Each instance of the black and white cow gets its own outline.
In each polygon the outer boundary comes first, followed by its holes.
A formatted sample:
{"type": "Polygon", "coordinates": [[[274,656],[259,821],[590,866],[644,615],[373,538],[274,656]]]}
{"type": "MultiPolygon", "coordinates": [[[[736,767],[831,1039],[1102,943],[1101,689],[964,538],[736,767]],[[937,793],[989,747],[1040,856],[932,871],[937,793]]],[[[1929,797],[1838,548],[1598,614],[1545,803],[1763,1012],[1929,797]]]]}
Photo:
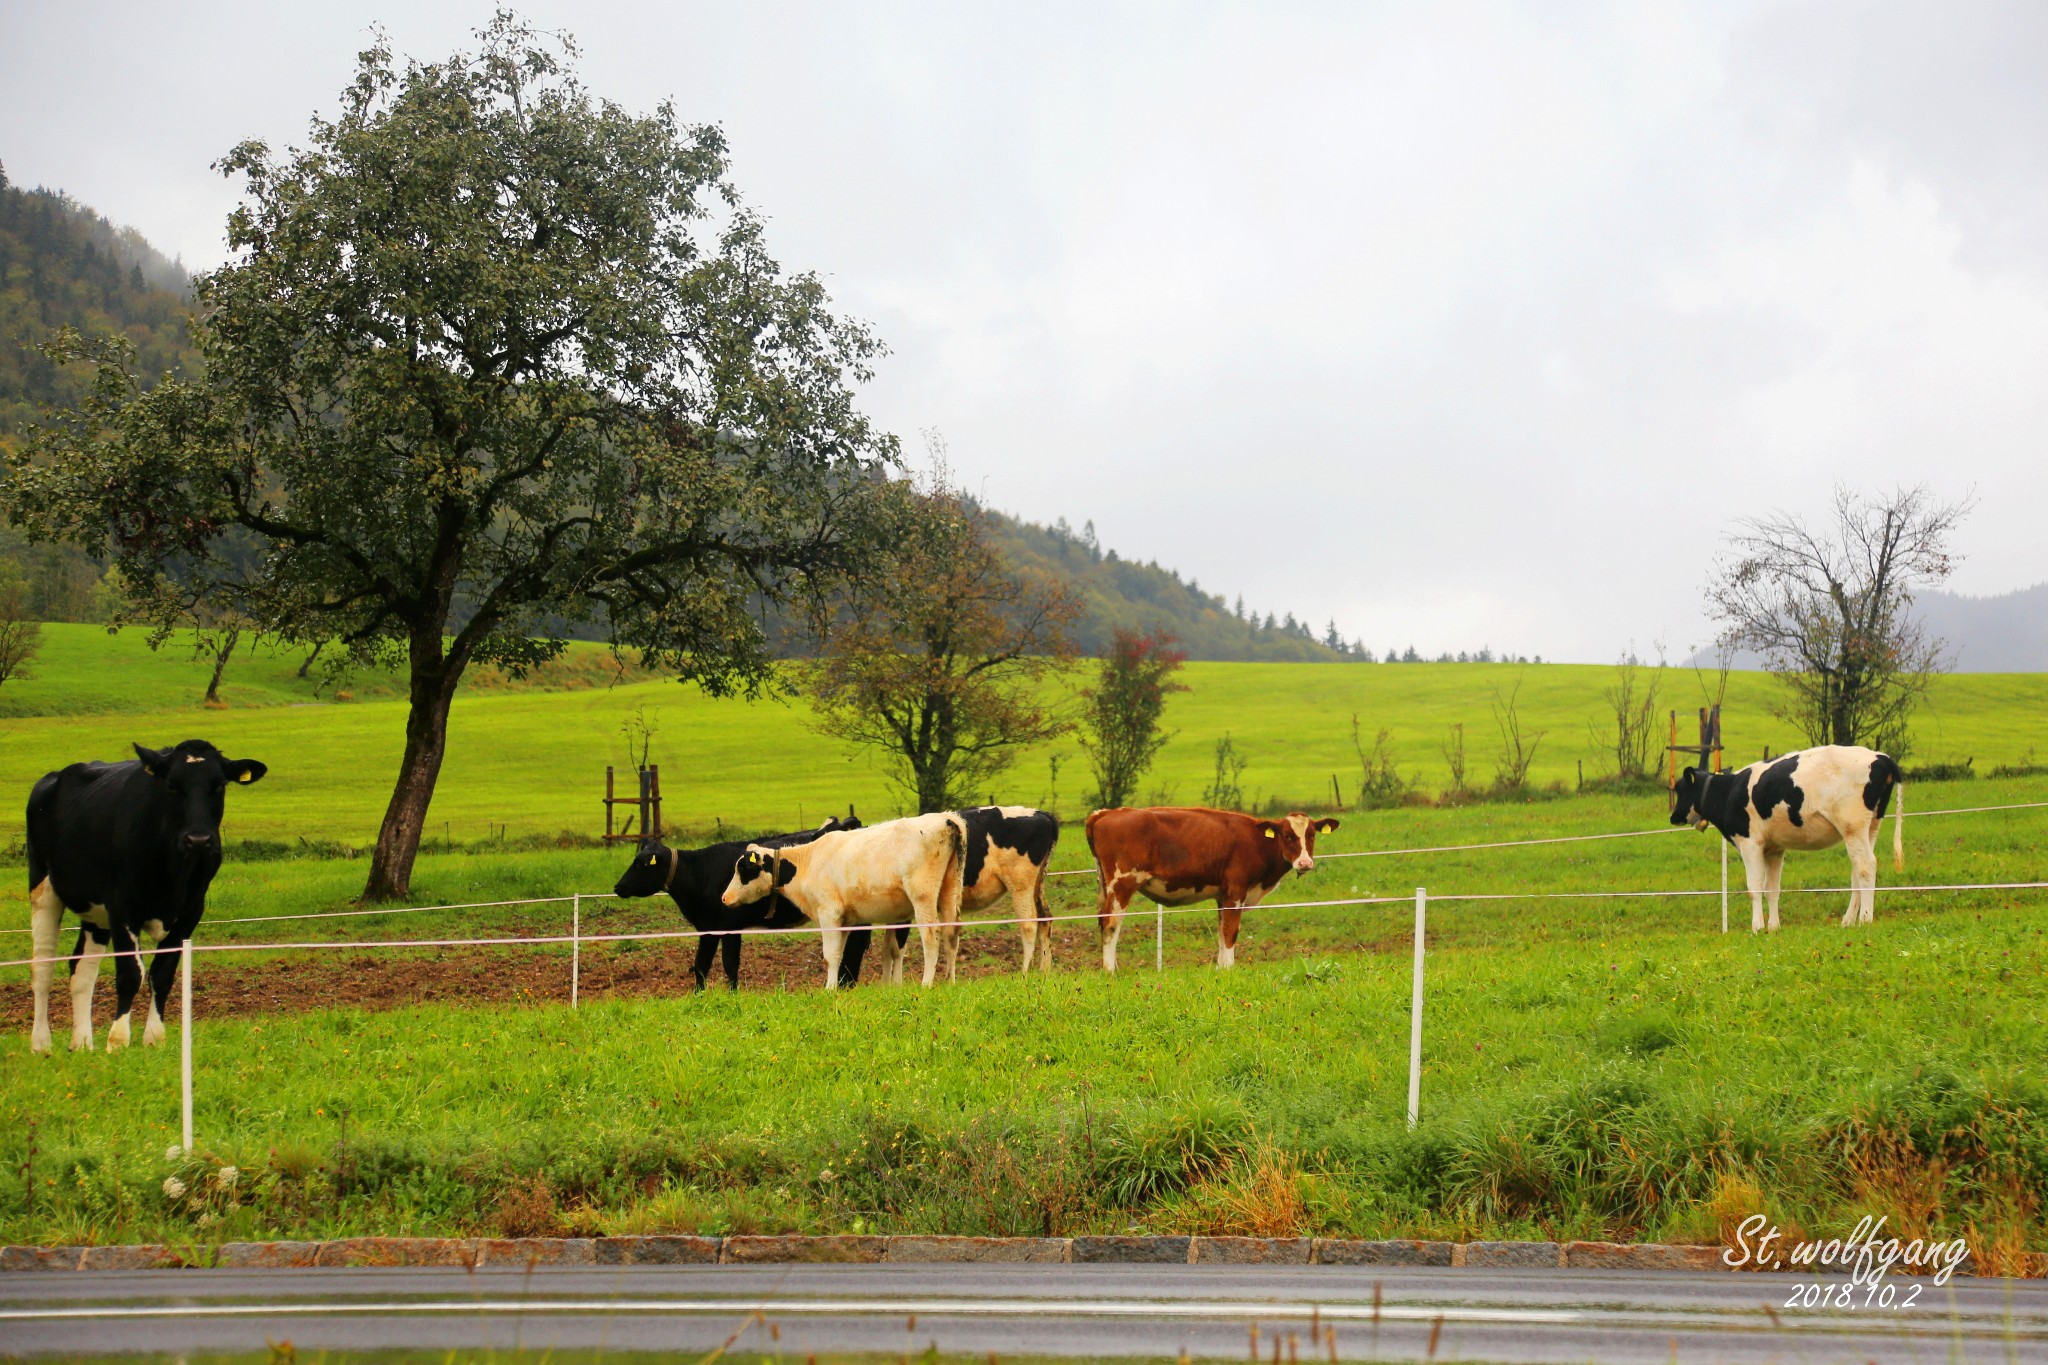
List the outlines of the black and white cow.
{"type": "MultiPolygon", "coordinates": [[[[715,955],[722,953],[724,971],[731,989],[737,990],[743,935],[731,931],[752,928],[793,928],[809,921],[781,895],[739,906],[726,906],[720,898],[731,880],[738,860],[751,843],[775,849],[809,842],[825,832],[862,828],[860,820],[850,815],[845,820],[831,819],[816,829],[781,834],[750,841],[726,841],[694,850],[675,850],[656,838],[641,841],[632,863],[614,886],[614,895],[623,898],[639,898],[668,893],[689,925],[700,933],[693,971],[697,991],[704,990],[715,955]]],[[[839,970],[839,985],[855,985],[869,944],[869,931],[864,928],[849,934],[839,970]]]]}
{"type": "Polygon", "coordinates": [[[255,783],[268,771],[261,761],[227,759],[206,740],[188,740],[167,751],[135,745],[136,761],[75,764],[36,781],[27,804],[27,852],[32,920],[33,1052],[51,1051],[47,996],[63,917],[68,910],[83,921],[70,963],[74,1050],[92,1048],[92,998],[102,956],[111,948],[116,954],[116,1015],[107,1035],[109,1052],[130,1042],[132,1007],[140,987],[139,937],[153,939],[150,1005],[142,1041],[151,1046],[164,1038],[162,1014],[184,945],[202,918],[207,890],[221,863],[220,827],[227,785],[255,783]]]}
{"type": "Polygon", "coordinates": [[[1894,826],[1895,867],[1903,869],[1903,776],[1897,763],[1887,754],[1856,746],[1825,746],[1792,753],[1717,775],[1686,767],[1676,786],[1671,823],[1717,829],[1740,854],[1752,901],[1752,932],[1766,929],[1765,900],[1768,896],[1768,930],[1778,931],[1782,861],[1787,850],[1816,850],[1846,844],[1851,866],[1851,896],[1842,924],[1869,923],[1873,918],[1876,877],[1875,839],[1895,789],[1900,803],[1894,826]]]}
{"type": "Polygon", "coordinates": [[[1045,875],[1060,831],[1057,817],[1046,811],[1020,806],[984,806],[957,811],[965,830],[962,912],[982,911],[1007,893],[1022,941],[1022,971],[1029,973],[1036,955],[1042,972],[1052,970],[1050,915],[1044,892],[1045,875]]]}

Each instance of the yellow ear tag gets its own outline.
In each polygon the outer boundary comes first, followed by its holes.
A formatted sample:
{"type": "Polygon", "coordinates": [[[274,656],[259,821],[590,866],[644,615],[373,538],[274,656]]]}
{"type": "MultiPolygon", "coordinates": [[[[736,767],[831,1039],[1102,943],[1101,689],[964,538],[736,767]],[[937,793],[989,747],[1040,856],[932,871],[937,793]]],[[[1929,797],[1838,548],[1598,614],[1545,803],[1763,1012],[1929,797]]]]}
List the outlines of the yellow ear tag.
{"type": "Polygon", "coordinates": [[[244,770],[236,777],[239,783],[247,784],[253,780],[253,776],[248,770],[244,770]]]}
{"type": "Polygon", "coordinates": [[[1265,837],[1269,838],[1269,839],[1277,837],[1275,831],[1269,828],[1263,831],[1265,837]]]}

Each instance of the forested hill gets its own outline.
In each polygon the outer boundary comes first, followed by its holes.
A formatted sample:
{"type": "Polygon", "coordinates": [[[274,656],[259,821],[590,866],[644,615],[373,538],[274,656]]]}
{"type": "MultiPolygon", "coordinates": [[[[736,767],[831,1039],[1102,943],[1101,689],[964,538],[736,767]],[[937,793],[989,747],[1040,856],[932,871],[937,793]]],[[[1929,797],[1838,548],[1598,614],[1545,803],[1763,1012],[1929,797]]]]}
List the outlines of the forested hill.
{"type": "Polygon", "coordinates": [[[1360,657],[1353,645],[1341,639],[1333,624],[1318,632],[1289,613],[1279,618],[1244,612],[1241,600],[1233,605],[1157,563],[1130,561],[1099,545],[1091,522],[1076,534],[1063,517],[1049,528],[991,511],[987,514],[997,540],[1011,564],[1051,573],[1067,580],[1085,605],[1074,635],[1085,653],[1099,654],[1117,629],[1172,632],[1191,658],[1202,660],[1339,661],[1360,657]]]}
{"type": "MultiPolygon", "coordinates": [[[[69,405],[81,398],[82,375],[60,371],[34,349],[66,324],[89,334],[124,334],[136,345],[140,374],[155,376],[191,363],[185,326],[191,299],[189,278],[181,266],[155,250],[133,229],[119,227],[58,191],[14,187],[0,167],[0,448],[48,405],[69,405]]],[[[1012,564],[1056,574],[1071,583],[1085,606],[1075,634],[1085,653],[1099,653],[1118,628],[1172,632],[1191,657],[1200,660],[1335,661],[1359,657],[1360,650],[1337,637],[1334,627],[1316,628],[1289,615],[1250,613],[1160,565],[1129,560],[1099,545],[1091,524],[1077,534],[1063,519],[1048,528],[990,511],[990,524],[1012,564]]],[[[12,530],[0,529],[0,567],[23,575],[31,614],[42,620],[97,620],[105,607],[93,595],[101,567],[68,546],[29,546],[12,530]]]]}
{"type": "Polygon", "coordinates": [[[155,376],[186,362],[189,283],[181,267],[158,253],[133,229],[120,228],[60,192],[43,189],[25,190],[11,184],[0,166],[0,442],[37,415],[41,403],[73,403],[80,395],[80,375],[60,371],[35,349],[66,324],[91,334],[125,334],[137,348],[140,373],[155,376]]]}

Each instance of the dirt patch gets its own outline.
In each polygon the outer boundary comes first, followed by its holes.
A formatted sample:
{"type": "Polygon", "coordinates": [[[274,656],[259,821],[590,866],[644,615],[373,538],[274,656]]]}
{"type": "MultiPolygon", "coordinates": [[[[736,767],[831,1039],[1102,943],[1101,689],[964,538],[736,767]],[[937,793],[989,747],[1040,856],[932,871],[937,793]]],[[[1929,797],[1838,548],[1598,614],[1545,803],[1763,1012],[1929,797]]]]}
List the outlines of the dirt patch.
{"type": "MultiPolygon", "coordinates": [[[[194,1013],[211,1018],[295,1013],[341,1007],[382,1010],[427,1003],[566,1003],[570,989],[570,956],[563,951],[450,949],[411,953],[380,952],[305,954],[285,969],[277,961],[239,965],[219,957],[201,963],[194,979],[194,1013]]],[[[590,944],[582,953],[580,995],[585,1000],[678,996],[693,991],[694,940],[668,940],[622,951],[610,944],[590,944]]],[[[814,938],[791,937],[746,944],[739,976],[742,991],[808,990],[822,986],[823,962],[814,938]]],[[[963,941],[958,965],[961,980],[1017,971],[1019,949],[1015,938],[988,933],[963,941]]],[[[24,974],[0,983],[0,1029],[28,1031],[33,1021],[32,992],[24,974]]],[[[1056,939],[1055,961],[1069,965],[1095,966],[1092,931],[1056,939]]],[[[70,1027],[70,1003],[61,968],[50,992],[52,1028],[62,1046],[70,1027]]],[[[94,1007],[96,1029],[103,1033],[115,1008],[112,970],[104,967],[94,1007]]],[[[905,970],[906,983],[919,980],[921,957],[913,937],[905,970]]],[[[723,990],[723,969],[714,961],[710,986],[723,990]]]]}

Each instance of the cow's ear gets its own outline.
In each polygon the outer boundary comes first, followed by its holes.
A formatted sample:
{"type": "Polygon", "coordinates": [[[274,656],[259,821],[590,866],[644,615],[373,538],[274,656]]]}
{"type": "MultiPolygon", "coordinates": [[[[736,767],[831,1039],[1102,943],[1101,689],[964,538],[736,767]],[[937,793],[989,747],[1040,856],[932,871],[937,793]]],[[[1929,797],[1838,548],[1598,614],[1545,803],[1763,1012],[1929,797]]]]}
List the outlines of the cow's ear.
{"type": "Polygon", "coordinates": [[[162,777],[167,773],[171,755],[169,751],[150,749],[137,743],[133,747],[138,758],[147,772],[154,777],[162,777]]]}
{"type": "Polygon", "coordinates": [[[242,784],[249,784],[260,780],[267,772],[267,765],[257,760],[228,760],[225,767],[231,781],[242,784]]]}
{"type": "Polygon", "coordinates": [[[795,868],[793,864],[778,857],[775,870],[775,884],[779,886],[784,885],[792,881],[795,873],[795,868]]]}
{"type": "Polygon", "coordinates": [[[1277,839],[1277,827],[1272,821],[1261,821],[1260,828],[1264,838],[1277,839]]]}
{"type": "Polygon", "coordinates": [[[1325,833],[1333,831],[1339,827],[1340,822],[1334,818],[1326,817],[1316,821],[1314,827],[1318,832],[1325,833]]]}

